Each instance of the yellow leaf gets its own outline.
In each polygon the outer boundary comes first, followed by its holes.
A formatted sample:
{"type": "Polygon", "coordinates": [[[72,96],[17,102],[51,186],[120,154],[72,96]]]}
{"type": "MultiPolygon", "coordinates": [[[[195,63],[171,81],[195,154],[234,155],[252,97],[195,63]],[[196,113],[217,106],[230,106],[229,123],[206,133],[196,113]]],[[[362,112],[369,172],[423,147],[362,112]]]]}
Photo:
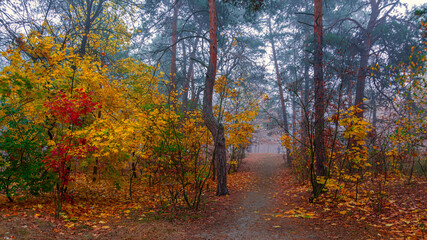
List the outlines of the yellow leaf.
{"type": "Polygon", "coordinates": [[[71,228],[74,227],[74,223],[67,223],[69,224],[65,224],[65,225],[67,228],[71,228]]]}
{"type": "Polygon", "coordinates": [[[313,217],[315,216],[315,213],[311,212],[309,212],[305,214],[306,216],[313,217]]]}
{"type": "Polygon", "coordinates": [[[292,215],[296,213],[295,210],[291,209],[291,210],[285,212],[285,214],[287,214],[292,215]]]}

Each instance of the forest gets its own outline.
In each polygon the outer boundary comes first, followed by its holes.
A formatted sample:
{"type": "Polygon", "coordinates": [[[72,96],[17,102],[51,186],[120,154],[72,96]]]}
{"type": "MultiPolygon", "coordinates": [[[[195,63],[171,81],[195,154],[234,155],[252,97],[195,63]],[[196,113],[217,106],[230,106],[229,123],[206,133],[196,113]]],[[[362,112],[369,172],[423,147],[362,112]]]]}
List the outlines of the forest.
{"type": "Polygon", "coordinates": [[[9,239],[376,239],[422,239],[426,238],[427,210],[426,200],[427,190],[427,78],[427,2],[396,0],[43,0],[2,0],[0,11],[0,238],[9,239]],[[267,145],[274,150],[256,151],[257,147],[267,145]]]}

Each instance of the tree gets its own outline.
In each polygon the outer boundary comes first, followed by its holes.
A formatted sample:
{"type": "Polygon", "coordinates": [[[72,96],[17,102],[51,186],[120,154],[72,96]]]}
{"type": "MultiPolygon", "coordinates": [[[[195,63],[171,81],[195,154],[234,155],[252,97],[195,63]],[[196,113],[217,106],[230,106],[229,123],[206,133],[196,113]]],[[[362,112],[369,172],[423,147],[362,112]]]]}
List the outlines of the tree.
{"type": "MultiPolygon", "coordinates": [[[[354,18],[347,17],[340,19],[333,24],[334,25],[339,22],[345,21],[349,21],[355,25],[360,30],[359,35],[359,42],[356,46],[360,56],[357,74],[356,91],[354,106],[359,106],[364,111],[363,101],[365,92],[365,85],[368,69],[368,64],[372,48],[380,38],[381,31],[379,31],[380,27],[385,24],[386,21],[395,7],[399,4],[399,1],[387,0],[369,0],[369,3],[363,3],[362,7],[368,5],[369,5],[371,11],[366,26],[363,26],[363,20],[359,21],[354,18]]],[[[358,112],[358,117],[363,117],[363,111],[358,112]]]]}
{"type": "Polygon", "coordinates": [[[19,106],[14,106],[7,103],[2,103],[0,109],[1,114],[0,122],[3,127],[0,131],[0,148],[2,152],[0,156],[0,190],[4,191],[9,201],[13,202],[13,197],[18,191],[28,190],[32,195],[37,195],[41,192],[52,190],[52,176],[47,170],[42,162],[43,158],[46,154],[43,149],[46,145],[47,137],[41,124],[35,124],[24,115],[23,107],[19,106]]]}
{"type": "Polygon", "coordinates": [[[171,65],[170,69],[171,75],[171,89],[170,89],[172,94],[176,87],[176,70],[177,42],[177,30],[178,14],[180,2],[181,1],[177,0],[174,3],[173,13],[172,24],[172,33],[171,54],[171,65]]]}
{"type": "Polygon", "coordinates": [[[315,44],[314,53],[314,76],[315,98],[314,109],[315,107],[315,125],[314,148],[316,164],[316,177],[311,179],[313,187],[313,196],[317,197],[320,193],[323,187],[317,181],[317,177],[326,176],[326,153],[324,135],[324,126],[325,122],[324,118],[325,110],[325,94],[323,76],[323,64],[322,60],[323,50],[323,4],[322,0],[314,0],[314,46],[315,44]]]}
{"type": "MultiPolygon", "coordinates": [[[[276,53],[275,43],[272,34],[271,20],[269,17],[268,22],[269,34],[271,35],[269,40],[272,48],[272,50],[274,65],[276,75],[276,79],[279,90],[279,95],[280,101],[283,120],[283,126],[285,133],[285,134],[289,135],[290,134],[288,124],[287,114],[285,102],[283,89],[282,84],[282,79],[279,68],[276,53]]],[[[291,162],[290,153],[289,149],[286,149],[286,159],[289,166],[291,165],[291,162]]]]}
{"type": "Polygon", "coordinates": [[[215,118],[213,114],[213,108],[212,104],[214,87],[217,68],[217,22],[216,5],[215,0],[208,0],[209,8],[209,19],[210,27],[209,32],[210,40],[209,44],[210,48],[210,55],[208,68],[205,81],[205,86],[203,102],[203,114],[205,123],[214,138],[214,155],[216,167],[217,187],[216,195],[220,196],[229,194],[227,187],[226,151],[224,129],[224,125],[215,118]]]}

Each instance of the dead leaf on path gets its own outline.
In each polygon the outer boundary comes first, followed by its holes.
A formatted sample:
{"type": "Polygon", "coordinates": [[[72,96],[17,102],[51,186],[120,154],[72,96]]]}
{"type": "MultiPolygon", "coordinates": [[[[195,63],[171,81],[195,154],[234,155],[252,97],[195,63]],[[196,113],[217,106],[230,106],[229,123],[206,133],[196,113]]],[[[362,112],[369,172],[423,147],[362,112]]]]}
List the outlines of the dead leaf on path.
{"type": "Polygon", "coordinates": [[[291,210],[284,212],[285,214],[292,215],[296,214],[295,210],[291,209],[291,210]]]}
{"type": "Polygon", "coordinates": [[[75,224],[73,223],[68,223],[64,225],[65,227],[70,228],[74,227],[75,224]]]}

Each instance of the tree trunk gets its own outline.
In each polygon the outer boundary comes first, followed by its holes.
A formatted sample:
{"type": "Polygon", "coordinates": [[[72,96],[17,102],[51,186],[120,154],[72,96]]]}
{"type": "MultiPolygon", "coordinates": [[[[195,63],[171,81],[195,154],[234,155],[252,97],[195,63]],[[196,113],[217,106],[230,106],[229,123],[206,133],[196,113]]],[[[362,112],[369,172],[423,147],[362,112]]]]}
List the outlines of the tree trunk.
{"type": "Polygon", "coordinates": [[[297,112],[296,108],[297,102],[297,95],[302,85],[301,86],[298,82],[298,75],[296,59],[296,52],[294,48],[294,54],[293,58],[294,64],[294,71],[295,77],[293,85],[293,94],[291,99],[292,101],[292,133],[294,138],[293,139],[292,144],[293,148],[295,148],[297,142],[295,138],[297,136],[296,133],[296,126],[297,112]]]}
{"type": "Polygon", "coordinates": [[[86,3],[86,7],[84,28],[84,32],[81,44],[79,49],[81,57],[82,56],[84,56],[86,52],[88,39],[89,34],[92,27],[92,23],[99,15],[102,11],[102,7],[105,0],[101,0],[99,1],[95,11],[92,16],[92,11],[94,0],[88,0],[86,3]]]}
{"type": "Polygon", "coordinates": [[[309,62],[308,51],[305,51],[304,58],[304,80],[303,101],[303,106],[301,107],[302,113],[301,111],[302,123],[302,139],[303,144],[308,144],[309,132],[309,103],[310,83],[310,79],[311,81],[309,74],[310,66],[309,62]]]}
{"type": "MultiPolygon", "coordinates": [[[[270,36],[270,42],[272,46],[273,59],[274,63],[275,70],[277,83],[279,89],[279,93],[281,106],[283,121],[283,125],[285,133],[285,134],[289,135],[290,134],[288,124],[287,116],[286,107],[284,99],[284,96],[282,84],[282,79],[280,75],[275,47],[274,41],[272,36],[270,36]]],[[[290,149],[286,149],[286,160],[289,166],[291,165],[290,153],[290,149]]],[[[270,35],[272,35],[271,20],[269,17],[268,23],[269,31],[270,35]]]]}
{"type": "MultiPolygon", "coordinates": [[[[363,114],[364,110],[363,102],[365,86],[365,82],[369,55],[370,47],[370,43],[366,43],[368,44],[365,44],[361,53],[360,66],[358,72],[356,86],[356,92],[355,101],[354,105],[357,106],[363,110],[358,113],[357,112],[357,116],[363,118],[363,114]]],[[[370,40],[370,36],[368,40],[367,38],[366,41],[370,40]]]]}
{"type": "MultiPolygon", "coordinates": [[[[367,26],[364,30],[363,41],[363,45],[360,49],[360,63],[357,76],[355,101],[354,105],[357,106],[363,110],[359,113],[357,113],[357,116],[363,118],[364,109],[363,103],[365,87],[365,83],[368,65],[369,55],[373,43],[372,34],[374,31],[376,26],[380,21],[378,17],[380,13],[379,5],[381,1],[370,0],[371,13],[369,21],[367,26]]],[[[384,19],[386,15],[381,18],[384,19]]]]}
{"type": "Polygon", "coordinates": [[[352,78],[348,78],[346,82],[347,82],[347,100],[349,101],[346,101],[347,105],[346,106],[347,108],[351,106],[353,103],[353,82],[352,78]]]}
{"type": "Polygon", "coordinates": [[[176,0],[174,4],[174,8],[172,22],[172,34],[171,61],[171,65],[170,69],[171,77],[171,88],[170,90],[172,94],[175,91],[176,87],[176,58],[177,52],[176,54],[177,44],[177,23],[179,7],[179,0],[176,0]]]}
{"type": "MultiPolygon", "coordinates": [[[[292,97],[292,133],[294,136],[295,138],[296,134],[296,124],[297,112],[296,107],[297,103],[295,97],[292,97]]],[[[297,141],[293,141],[294,146],[296,142],[297,141]]]]}
{"type": "MultiPolygon", "coordinates": [[[[322,35],[323,31],[322,29],[323,25],[322,21],[323,9],[322,0],[314,0],[314,40],[315,38],[314,46],[314,75],[315,97],[314,107],[315,109],[315,127],[314,146],[316,165],[316,176],[326,176],[326,156],[324,134],[324,127],[325,99],[322,58],[323,52],[323,37],[322,35]]],[[[316,187],[315,195],[318,195],[320,193],[320,189],[316,187]]],[[[316,179],[314,179],[316,186],[317,184],[316,179]]]]}
{"type": "Polygon", "coordinates": [[[372,118],[372,126],[374,130],[374,132],[377,126],[377,105],[375,93],[373,93],[372,102],[373,113],[372,118]]]}
{"type": "Polygon", "coordinates": [[[217,184],[217,189],[216,196],[228,195],[227,182],[226,155],[225,143],[224,126],[214,116],[212,103],[214,86],[217,67],[217,17],[215,0],[208,0],[209,8],[210,32],[210,54],[208,70],[206,76],[203,104],[203,110],[204,120],[207,127],[212,134],[215,142],[215,150],[214,152],[216,164],[217,184]]]}
{"type": "Polygon", "coordinates": [[[98,170],[98,158],[96,158],[95,161],[95,165],[93,166],[92,181],[92,182],[96,182],[97,178],[98,170]]]}
{"type": "Polygon", "coordinates": [[[91,14],[93,1],[91,0],[87,1],[86,17],[84,27],[84,32],[82,40],[80,47],[80,52],[81,56],[84,56],[86,52],[86,47],[91,26],[91,22],[90,18],[91,14]]]}
{"type": "Polygon", "coordinates": [[[182,49],[182,53],[183,57],[182,62],[182,76],[187,76],[187,57],[186,59],[187,53],[187,45],[185,41],[183,40],[181,41],[182,49]]]}
{"type": "Polygon", "coordinates": [[[191,53],[190,55],[189,70],[188,68],[187,78],[185,83],[183,87],[183,106],[184,110],[187,110],[188,108],[187,103],[188,105],[188,98],[190,83],[192,83],[194,78],[194,60],[197,50],[197,49],[199,38],[196,38],[194,42],[193,48],[191,53]]]}

